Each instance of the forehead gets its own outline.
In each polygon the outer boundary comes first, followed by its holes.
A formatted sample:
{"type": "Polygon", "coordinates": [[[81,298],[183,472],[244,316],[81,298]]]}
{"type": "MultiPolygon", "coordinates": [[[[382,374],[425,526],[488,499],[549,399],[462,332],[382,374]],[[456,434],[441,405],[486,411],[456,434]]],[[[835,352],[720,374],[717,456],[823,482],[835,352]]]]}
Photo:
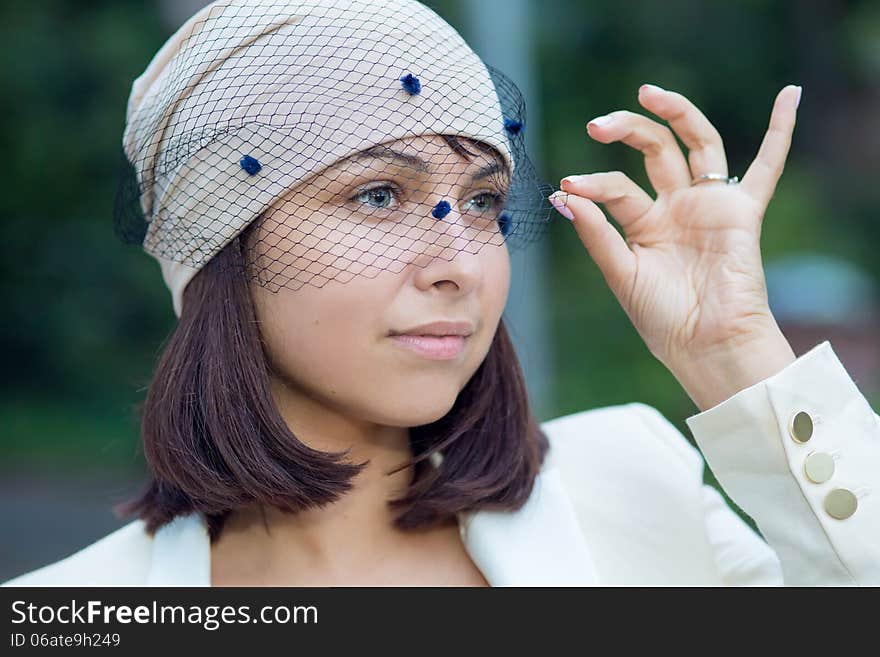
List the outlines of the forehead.
{"type": "Polygon", "coordinates": [[[508,168],[504,158],[493,148],[466,137],[437,135],[422,135],[403,138],[375,145],[359,152],[335,164],[337,167],[374,165],[378,162],[380,167],[386,162],[410,169],[417,173],[425,174],[467,170],[479,177],[507,172],[508,168]]]}

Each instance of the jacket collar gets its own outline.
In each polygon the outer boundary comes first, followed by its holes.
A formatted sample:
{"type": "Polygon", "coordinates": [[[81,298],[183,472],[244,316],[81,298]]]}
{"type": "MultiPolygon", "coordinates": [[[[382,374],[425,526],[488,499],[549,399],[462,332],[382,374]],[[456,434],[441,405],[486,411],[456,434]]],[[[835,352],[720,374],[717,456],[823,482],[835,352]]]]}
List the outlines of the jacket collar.
{"type": "MultiPolygon", "coordinates": [[[[471,558],[491,586],[582,586],[598,584],[597,572],[571,502],[555,466],[545,464],[535,481],[532,493],[524,506],[514,511],[481,510],[459,514],[459,525],[463,543],[471,558]]],[[[146,582],[146,586],[210,586],[210,542],[206,524],[201,514],[193,513],[175,519],[158,530],[154,536],[151,565],[146,582]]]]}

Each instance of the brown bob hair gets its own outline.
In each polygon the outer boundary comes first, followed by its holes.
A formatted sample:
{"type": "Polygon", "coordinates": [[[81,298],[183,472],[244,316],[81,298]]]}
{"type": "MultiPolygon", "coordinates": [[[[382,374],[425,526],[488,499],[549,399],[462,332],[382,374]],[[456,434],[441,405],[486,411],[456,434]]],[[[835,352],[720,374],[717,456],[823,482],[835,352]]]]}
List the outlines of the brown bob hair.
{"type": "MultiPolygon", "coordinates": [[[[114,506],[117,516],[141,518],[150,534],[179,515],[197,511],[205,517],[212,543],[218,538],[230,511],[253,504],[275,507],[289,513],[334,502],[353,486],[352,479],[368,464],[347,462],[348,452],[322,452],[310,448],[293,434],[277,409],[270,390],[272,365],[264,350],[246,276],[229,274],[243,269],[249,236],[258,219],[228,244],[197,273],[186,287],[181,317],[166,342],[141,409],[141,436],[149,475],[145,487],[135,498],[114,506]]],[[[450,412],[433,423],[409,428],[413,459],[391,472],[413,465],[413,478],[405,495],[387,503],[399,512],[394,522],[400,529],[415,529],[445,522],[459,512],[480,509],[515,510],[527,501],[550,444],[531,412],[521,368],[502,318],[485,359],[458,396],[450,412]],[[435,468],[430,457],[439,451],[443,462],[435,468]]],[[[443,136],[452,148],[465,157],[471,155],[455,137],[443,136]]]]}

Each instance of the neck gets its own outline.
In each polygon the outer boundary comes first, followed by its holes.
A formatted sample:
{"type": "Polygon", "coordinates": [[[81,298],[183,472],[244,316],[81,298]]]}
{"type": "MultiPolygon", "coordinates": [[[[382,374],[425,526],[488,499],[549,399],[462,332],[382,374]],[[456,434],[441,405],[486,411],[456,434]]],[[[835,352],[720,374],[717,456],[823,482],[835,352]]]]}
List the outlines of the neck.
{"type": "Polygon", "coordinates": [[[402,496],[410,484],[414,470],[411,465],[392,474],[386,474],[412,457],[408,428],[386,426],[352,419],[303,394],[295,394],[284,384],[273,383],[273,395],[283,417],[295,436],[312,449],[329,452],[350,451],[347,460],[353,463],[370,462],[352,481],[352,488],[334,503],[318,508],[305,509],[292,514],[270,507],[251,506],[234,511],[228,518],[212,552],[218,562],[234,564],[237,573],[250,579],[261,579],[273,571],[272,579],[278,579],[277,572],[325,572],[344,578],[346,573],[358,572],[387,560],[389,554],[396,554],[404,543],[410,544],[417,534],[396,529],[393,524],[394,514],[387,504],[388,500],[402,496]]]}

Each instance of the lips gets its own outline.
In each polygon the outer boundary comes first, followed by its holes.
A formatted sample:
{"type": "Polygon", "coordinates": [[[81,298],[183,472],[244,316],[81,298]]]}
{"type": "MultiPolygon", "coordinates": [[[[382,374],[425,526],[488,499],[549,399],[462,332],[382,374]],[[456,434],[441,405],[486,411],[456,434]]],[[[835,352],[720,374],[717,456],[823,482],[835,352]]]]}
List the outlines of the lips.
{"type": "Polygon", "coordinates": [[[447,335],[443,336],[402,334],[390,336],[392,340],[399,346],[427,358],[434,360],[447,360],[457,358],[463,351],[467,337],[460,335],[447,335]]]}
{"type": "Polygon", "coordinates": [[[474,324],[465,320],[441,320],[420,325],[404,331],[393,331],[389,334],[392,340],[397,346],[426,358],[434,360],[448,360],[458,358],[464,351],[465,343],[469,336],[473,334],[475,329],[474,324]]]}
{"type": "Polygon", "coordinates": [[[474,326],[471,322],[465,321],[455,321],[443,320],[425,324],[402,331],[393,331],[389,334],[393,336],[401,335],[442,337],[447,336],[457,336],[466,337],[470,335],[474,332],[474,326]]]}

